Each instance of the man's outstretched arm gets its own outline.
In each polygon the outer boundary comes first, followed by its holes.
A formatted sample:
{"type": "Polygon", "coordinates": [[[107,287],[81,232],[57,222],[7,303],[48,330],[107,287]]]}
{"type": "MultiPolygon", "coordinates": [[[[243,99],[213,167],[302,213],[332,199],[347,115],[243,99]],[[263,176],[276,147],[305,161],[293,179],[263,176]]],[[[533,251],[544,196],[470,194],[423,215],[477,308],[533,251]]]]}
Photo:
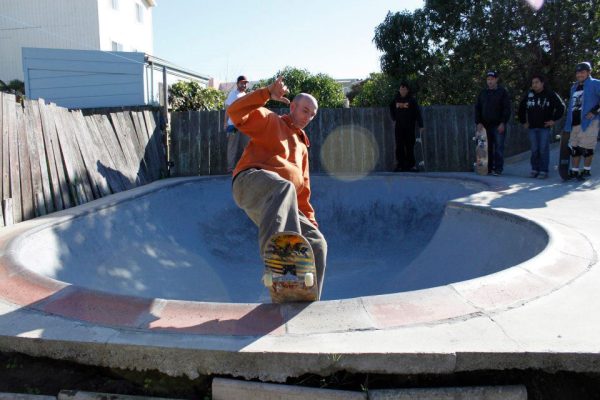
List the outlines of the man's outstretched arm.
{"type": "Polygon", "coordinates": [[[264,88],[259,89],[247,95],[240,98],[231,104],[226,110],[227,114],[231,119],[235,126],[249,136],[254,136],[263,132],[268,122],[268,115],[272,112],[263,107],[269,99],[281,102],[288,105],[291,102],[283,96],[290,92],[283,82],[283,78],[279,77],[276,81],[264,88]]]}

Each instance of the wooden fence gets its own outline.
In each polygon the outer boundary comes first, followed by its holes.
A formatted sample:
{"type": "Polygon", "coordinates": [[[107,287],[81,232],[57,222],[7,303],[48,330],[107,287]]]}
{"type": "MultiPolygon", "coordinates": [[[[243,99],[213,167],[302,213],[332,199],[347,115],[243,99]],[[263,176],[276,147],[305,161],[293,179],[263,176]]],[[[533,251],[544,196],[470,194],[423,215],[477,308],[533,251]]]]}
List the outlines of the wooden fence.
{"type": "MultiPolygon", "coordinates": [[[[166,153],[158,113],[149,109],[115,109],[71,111],[40,100],[18,103],[13,95],[0,92],[0,199],[0,226],[8,225],[87,202],[91,200],[148,183],[168,175],[166,153]]],[[[338,174],[363,174],[375,171],[392,171],[395,165],[393,123],[386,108],[352,108],[348,109],[322,109],[306,129],[311,141],[310,155],[311,171],[338,174]]],[[[227,139],[222,128],[224,111],[172,113],[171,152],[172,165],[171,176],[213,175],[226,173],[226,155],[227,139]]],[[[471,171],[474,158],[473,129],[473,106],[431,106],[423,109],[426,132],[423,136],[426,171],[471,171]]],[[[510,124],[507,131],[506,157],[529,149],[526,131],[516,124],[510,124]]]]}
{"type": "MultiPolygon", "coordinates": [[[[395,166],[395,150],[394,125],[387,108],[350,108],[346,109],[321,109],[306,129],[311,142],[310,155],[310,168],[312,172],[341,173],[355,174],[376,171],[392,171],[395,166]]],[[[223,111],[191,111],[171,113],[171,153],[174,164],[171,174],[175,176],[222,174],[226,172],[226,137],[223,131],[223,111]]],[[[431,106],[423,108],[423,117],[426,130],[423,136],[425,167],[426,171],[471,171],[474,160],[474,106],[431,106]]],[[[511,123],[508,127],[505,148],[505,157],[517,154],[529,149],[527,133],[519,124],[511,123]]],[[[280,114],[286,110],[277,110],[280,114]]]]}
{"type": "Polygon", "coordinates": [[[1,157],[0,170],[2,207],[0,211],[0,226],[8,225],[87,202],[111,194],[151,182],[166,175],[166,160],[161,131],[158,122],[158,113],[150,110],[113,110],[86,116],[80,110],[71,111],[40,100],[25,100],[23,104],[16,102],[15,96],[0,92],[0,143],[1,157]]]}

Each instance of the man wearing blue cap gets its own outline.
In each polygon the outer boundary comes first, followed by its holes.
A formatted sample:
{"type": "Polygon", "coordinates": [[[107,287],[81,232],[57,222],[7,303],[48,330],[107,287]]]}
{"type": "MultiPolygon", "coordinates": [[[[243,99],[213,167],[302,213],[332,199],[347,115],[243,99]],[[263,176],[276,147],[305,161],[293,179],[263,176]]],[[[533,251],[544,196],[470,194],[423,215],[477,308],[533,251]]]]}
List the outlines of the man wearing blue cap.
{"type": "Polygon", "coordinates": [[[599,113],[600,107],[600,80],[592,78],[591,73],[592,68],[590,62],[582,62],[576,65],[576,80],[571,89],[566,121],[564,128],[564,132],[570,132],[569,147],[571,151],[571,169],[568,177],[583,180],[591,176],[591,168],[594,151],[597,142],[600,119],[599,113]],[[584,161],[583,170],[580,170],[579,166],[582,156],[584,161]]]}

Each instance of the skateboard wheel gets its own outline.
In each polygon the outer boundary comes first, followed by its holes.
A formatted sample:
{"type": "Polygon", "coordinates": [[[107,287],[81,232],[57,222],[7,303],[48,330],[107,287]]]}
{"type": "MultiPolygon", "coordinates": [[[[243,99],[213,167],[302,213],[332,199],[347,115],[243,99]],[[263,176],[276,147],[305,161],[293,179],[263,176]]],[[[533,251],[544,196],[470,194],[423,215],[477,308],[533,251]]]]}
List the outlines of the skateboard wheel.
{"type": "Polygon", "coordinates": [[[314,284],[314,277],[313,273],[306,273],[304,276],[304,282],[306,287],[312,287],[314,284]]]}
{"type": "Polygon", "coordinates": [[[421,138],[417,138],[416,141],[416,143],[421,143],[422,142],[421,138]]]}
{"type": "Polygon", "coordinates": [[[269,288],[273,286],[273,282],[272,275],[269,273],[265,273],[263,276],[263,282],[265,286],[265,287],[269,288]]]}
{"type": "Polygon", "coordinates": [[[423,161],[419,162],[419,166],[422,167],[426,166],[425,165],[425,163],[426,162],[423,161]]]}

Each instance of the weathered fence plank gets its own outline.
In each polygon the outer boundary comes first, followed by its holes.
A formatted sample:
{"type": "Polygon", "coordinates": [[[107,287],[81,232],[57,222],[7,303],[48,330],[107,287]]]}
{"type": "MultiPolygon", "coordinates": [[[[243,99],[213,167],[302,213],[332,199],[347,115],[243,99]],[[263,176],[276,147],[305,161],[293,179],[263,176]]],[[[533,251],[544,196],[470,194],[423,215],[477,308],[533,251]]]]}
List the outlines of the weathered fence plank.
{"type": "Polygon", "coordinates": [[[22,106],[18,105],[16,110],[17,112],[17,137],[18,159],[20,174],[21,205],[22,209],[22,220],[27,220],[35,217],[35,211],[32,184],[31,165],[29,155],[29,147],[27,139],[27,124],[24,111],[22,106]]]}
{"type": "Polygon", "coordinates": [[[140,144],[140,154],[139,156],[143,162],[147,181],[150,182],[159,179],[155,172],[156,170],[157,163],[153,158],[150,149],[149,137],[146,128],[142,112],[129,112],[140,144]]]}
{"type": "Polygon", "coordinates": [[[43,190],[43,181],[36,135],[34,128],[36,121],[31,101],[25,101],[24,105],[25,127],[25,137],[27,141],[28,151],[24,156],[29,158],[30,171],[33,202],[34,204],[35,216],[45,215],[47,211],[46,210],[45,200],[43,190]]]}
{"type": "Polygon", "coordinates": [[[49,162],[47,156],[43,134],[43,129],[39,105],[38,101],[27,101],[26,103],[31,112],[32,124],[33,142],[37,148],[37,157],[38,155],[37,166],[39,164],[41,184],[45,209],[47,213],[55,212],[52,194],[52,185],[49,170],[49,162]]]}
{"type": "Polygon", "coordinates": [[[131,173],[126,157],[120,144],[119,143],[117,136],[107,115],[94,115],[94,119],[107,149],[109,149],[112,160],[116,169],[120,175],[122,181],[127,189],[132,188],[136,186],[136,175],[131,173]]]}
{"type": "Polygon", "coordinates": [[[76,143],[81,153],[95,199],[111,194],[109,184],[105,176],[101,174],[98,168],[98,162],[102,157],[102,151],[98,146],[98,140],[94,137],[94,133],[87,125],[84,117],[81,111],[75,111],[71,114],[77,131],[77,135],[75,135],[76,143]]]}
{"type": "MultiPolygon", "coordinates": [[[[10,132],[14,131],[14,127],[16,123],[14,107],[15,99],[14,95],[4,94],[3,99],[3,113],[2,136],[3,137],[2,146],[2,200],[10,198],[10,132]]],[[[6,220],[7,216],[5,211],[4,215],[6,220]]]]}
{"type": "Polygon", "coordinates": [[[123,174],[119,172],[113,160],[113,156],[117,156],[120,152],[120,149],[114,149],[114,155],[111,150],[106,145],[99,127],[96,120],[96,116],[90,116],[92,115],[84,117],[91,138],[94,142],[95,147],[98,151],[95,169],[106,181],[112,194],[128,189],[129,181],[125,178],[123,174]]]}
{"type": "Polygon", "coordinates": [[[13,199],[13,219],[15,223],[21,222],[23,219],[21,199],[21,183],[18,148],[18,122],[23,119],[18,117],[17,110],[21,108],[20,105],[17,106],[15,101],[9,101],[9,113],[15,116],[13,124],[9,124],[9,131],[8,135],[9,143],[10,192],[9,197],[13,199]]]}
{"type": "Polygon", "coordinates": [[[128,112],[118,113],[122,128],[124,128],[130,144],[131,144],[130,149],[132,152],[133,157],[132,162],[132,168],[134,168],[139,178],[139,184],[143,185],[149,182],[147,175],[147,170],[144,158],[144,148],[136,131],[131,118],[128,112]]]}
{"type": "MultiPolygon", "coordinates": [[[[0,91],[0,201],[4,198],[3,191],[2,179],[3,175],[3,156],[2,151],[5,134],[4,131],[4,127],[6,122],[4,120],[4,93],[0,91]]],[[[4,220],[3,215],[0,219],[0,226],[4,226],[4,220]]]]}
{"type": "Polygon", "coordinates": [[[42,126],[44,142],[48,163],[55,209],[60,210],[71,206],[70,199],[68,194],[61,155],[56,134],[56,129],[50,107],[44,104],[44,102],[41,98],[38,103],[39,107],[42,126]]]}
{"type": "Polygon", "coordinates": [[[150,149],[155,153],[158,163],[154,166],[158,172],[157,179],[158,179],[167,175],[166,170],[167,166],[166,155],[166,145],[164,141],[164,137],[161,129],[159,125],[159,114],[155,112],[154,113],[148,110],[144,110],[143,113],[144,119],[149,137],[150,149]]]}
{"type": "Polygon", "coordinates": [[[139,167],[136,161],[135,151],[131,136],[125,126],[122,126],[122,118],[120,113],[110,113],[110,118],[116,137],[123,152],[127,175],[131,179],[134,186],[136,186],[141,183],[141,178],[138,173],[139,167]]]}
{"type": "Polygon", "coordinates": [[[85,203],[94,199],[94,195],[90,184],[82,157],[76,142],[75,136],[78,134],[73,127],[71,114],[67,109],[55,107],[55,120],[59,141],[65,164],[67,175],[72,196],[76,201],[77,205],[85,203]]]}

